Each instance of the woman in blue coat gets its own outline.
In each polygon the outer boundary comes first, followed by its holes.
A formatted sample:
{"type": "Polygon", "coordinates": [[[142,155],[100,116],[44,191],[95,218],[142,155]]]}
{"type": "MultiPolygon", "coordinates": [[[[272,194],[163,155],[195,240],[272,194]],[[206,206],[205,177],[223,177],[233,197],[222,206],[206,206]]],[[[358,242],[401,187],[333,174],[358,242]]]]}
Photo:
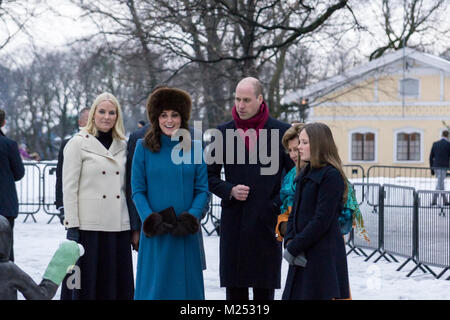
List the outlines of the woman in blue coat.
{"type": "Polygon", "coordinates": [[[342,299],[349,298],[349,280],[344,239],[340,231],[338,220],[338,214],[342,209],[347,193],[346,179],[342,169],[341,162],[329,127],[321,123],[311,123],[305,125],[299,135],[300,144],[298,148],[300,159],[308,163],[296,180],[296,191],[292,213],[289,217],[285,239],[285,248],[284,257],[290,264],[282,299],[288,300],[311,299],[342,299]],[[306,261],[299,259],[301,253],[305,253],[306,261]]]}
{"type": "Polygon", "coordinates": [[[173,88],[160,88],[152,93],[147,103],[147,113],[152,126],[143,139],[138,140],[132,166],[132,197],[140,217],[143,222],[138,257],[135,297],[136,300],[164,300],[168,299],[183,300],[204,300],[204,288],[200,249],[198,243],[199,220],[208,197],[208,189],[207,170],[202,158],[201,142],[191,141],[188,129],[191,107],[191,99],[187,92],[173,88]],[[187,133],[181,138],[177,138],[181,132],[187,133]]]}

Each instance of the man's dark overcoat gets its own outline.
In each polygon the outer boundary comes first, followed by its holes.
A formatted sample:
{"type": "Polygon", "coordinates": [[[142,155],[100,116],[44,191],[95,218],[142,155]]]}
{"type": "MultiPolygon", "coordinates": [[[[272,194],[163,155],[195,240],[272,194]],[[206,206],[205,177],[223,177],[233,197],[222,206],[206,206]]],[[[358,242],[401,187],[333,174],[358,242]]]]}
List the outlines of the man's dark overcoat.
{"type": "MultiPolygon", "coordinates": [[[[280,287],[281,259],[281,246],[275,235],[275,228],[281,202],[279,197],[282,175],[289,171],[295,165],[284,150],[281,141],[283,135],[290,125],[269,117],[264,127],[268,133],[265,138],[260,135],[258,139],[258,145],[264,141],[270,156],[274,153],[279,165],[274,175],[261,175],[261,168],[270,167],[270,163],[265,164],[264,158],[256,157],[256,164],[249,164],[249,154],[258,155],[257,148],[250,152],[244,147],[246,160],[244,164],[237,164],[237,143],[242,143],[241,137],[234,138],[234,161],[225,161],[227,157],[227,150],[226,133],[226,129],[236,130],[235,121],[228,122],[218,127],[223,137],[223,158],[224,164],[216,163],[208,165],[209,188],[211,192],[221,198],[220,253],[220,281],[222,287],[246,287],[274,289],[280,287]],[[239,201],[230,197],[232,187],[239,184],[250,186],[250,191],[246,201],[239,201]],[[276,148],[272,151],[271,136],[271,131],[278,134],[275,141],[276,148]],[[220,173],[224,166],[225,180],[221,180],[220,173]]],[[[216,157],[217,150],[211,154],[216,157]]],[[[209,146],[213,149],[213,143],[209,146]]]]}
{"type": "Polygon", "coordinates": [[[23,163],[19,153],[18,146],[16,142],[6,137],[0,130],[0,215],[16,218],[18,214],[18,200],[15,182],[18,181],[24,177],[25,171],[23,163]]]}

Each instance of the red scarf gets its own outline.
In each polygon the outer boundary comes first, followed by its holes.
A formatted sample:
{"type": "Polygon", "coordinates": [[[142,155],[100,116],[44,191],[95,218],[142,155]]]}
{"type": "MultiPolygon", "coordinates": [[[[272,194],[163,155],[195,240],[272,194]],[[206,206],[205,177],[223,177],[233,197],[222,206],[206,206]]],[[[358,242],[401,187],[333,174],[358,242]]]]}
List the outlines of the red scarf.
{"type": "Polygon", "coordinates": [[[267,105],[264,100],[260,107],[259,111],[256,115],[249,119],[245,120],[241,120],[236,110],[235,104],[232,109],[232,115],[239,132],[242,138],[244,139],[244,133],[249,129],[254,129],[257,137],[247,135],[244,141],[245,145],[248,150],[252,150],[254,146],[259,135],[259,130],[264,127],[269,117],[269,110],[267,105]]]}

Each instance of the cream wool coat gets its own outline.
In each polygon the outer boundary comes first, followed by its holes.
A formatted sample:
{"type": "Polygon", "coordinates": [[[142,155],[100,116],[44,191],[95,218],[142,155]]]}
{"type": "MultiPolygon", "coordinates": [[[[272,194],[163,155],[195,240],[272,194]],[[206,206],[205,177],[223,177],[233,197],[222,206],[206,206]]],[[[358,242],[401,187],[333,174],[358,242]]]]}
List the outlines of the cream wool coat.
{"type": "Polygon", "coordinates": [[[126,142],[114,138],[108,151],[93,135],[81,130],[67,144],[64,149],[63,178],[63,198],[65,213],[65,219],[64,224],[66,228],[79,227],[79,230],[116,232],[130,230],[129,215],[126,202],[125,191],[126,142]]]}

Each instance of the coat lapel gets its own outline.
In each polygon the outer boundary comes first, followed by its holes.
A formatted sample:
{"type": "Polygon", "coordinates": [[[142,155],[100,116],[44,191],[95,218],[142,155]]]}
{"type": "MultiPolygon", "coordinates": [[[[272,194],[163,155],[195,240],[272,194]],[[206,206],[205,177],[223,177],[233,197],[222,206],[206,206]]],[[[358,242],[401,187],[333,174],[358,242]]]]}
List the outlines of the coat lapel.
{"type": "Polygon", "coordinates": [[[112,142],[110,149],[109,147],[109,152],[113,157],[115,156],[126,148],[126,144],[121,141],[122,140],[117,139],[113,139],[113,144],[112,142]]]}
{"type": "Polygon", "coordinates": [[[113,141],[108,151],[96,137],[84,131],[77,134],[83,136],[83,141],[82,150],[99,155],[108,158],[112,160],[117,160],[113,157],[125,149],[126,145],[121,141],[117,139],[113,139],[113,141]]]}

